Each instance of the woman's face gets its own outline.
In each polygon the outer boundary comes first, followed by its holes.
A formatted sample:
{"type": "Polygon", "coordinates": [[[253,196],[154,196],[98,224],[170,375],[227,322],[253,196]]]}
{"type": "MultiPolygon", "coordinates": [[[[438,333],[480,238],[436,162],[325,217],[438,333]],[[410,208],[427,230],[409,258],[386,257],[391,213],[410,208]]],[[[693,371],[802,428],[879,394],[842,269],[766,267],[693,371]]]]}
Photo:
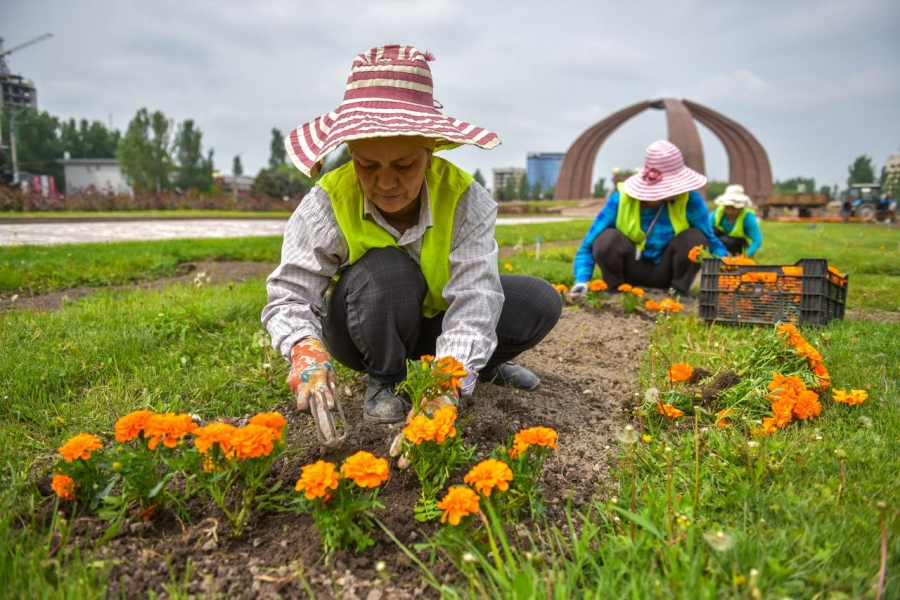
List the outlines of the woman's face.
{"type": "Polygon", "coordinates": [[[734,221],[737,217],[741,209],[733,206],[725,206],[725,213],[729,221],[734,221]]]}
{"type": "Polygon", "coordinates": [[[415,212],[427,169],[431,162],[431,151],[419,146],[393,142],[375,142],[358,147],[352,153],[353,165],[366,197],[375,204],[385,216],[402,217],[415,212]]]}

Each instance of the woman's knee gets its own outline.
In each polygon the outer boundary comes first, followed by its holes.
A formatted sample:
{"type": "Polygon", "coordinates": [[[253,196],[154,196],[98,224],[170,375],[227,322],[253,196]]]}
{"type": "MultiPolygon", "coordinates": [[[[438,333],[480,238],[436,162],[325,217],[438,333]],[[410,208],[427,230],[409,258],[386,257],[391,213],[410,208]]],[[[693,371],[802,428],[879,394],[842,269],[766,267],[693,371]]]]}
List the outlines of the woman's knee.
{"type": "Polygon", "coordinates": [[[547,281],[539,277],[520,275],[501,275],[501,283],[505,297],[501,319],[517,328],[531,328],[530,337],[536,336],[541,338],[555,326],[561,316],[563,306],[560,293],[547,281]]]}

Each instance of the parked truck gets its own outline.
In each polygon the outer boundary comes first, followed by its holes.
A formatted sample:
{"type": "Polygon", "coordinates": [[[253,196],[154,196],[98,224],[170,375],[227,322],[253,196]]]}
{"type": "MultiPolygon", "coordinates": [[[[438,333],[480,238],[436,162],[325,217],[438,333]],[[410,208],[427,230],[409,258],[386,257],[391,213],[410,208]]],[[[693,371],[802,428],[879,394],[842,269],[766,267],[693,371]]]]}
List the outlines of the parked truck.
{"type": "Polygon", "coordinates": [[[771,209],[778,208],[796,209],[799,217],[805,218],[812,217],[814,209],[826,207],[832,199],[828,194],[806,193],[776,193],[769,196],[756,199],[756,203],[763,219],[769,218],[771,209]]]}

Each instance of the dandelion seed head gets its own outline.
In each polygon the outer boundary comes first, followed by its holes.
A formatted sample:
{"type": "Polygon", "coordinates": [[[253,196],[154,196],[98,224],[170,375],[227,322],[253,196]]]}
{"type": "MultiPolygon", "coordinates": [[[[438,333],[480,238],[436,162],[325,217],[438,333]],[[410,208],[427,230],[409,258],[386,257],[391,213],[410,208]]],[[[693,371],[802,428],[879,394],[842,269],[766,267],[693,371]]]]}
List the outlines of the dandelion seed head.
{"type": "Polygon", "coordinates": [[[377,561],[375,565],[375,570],[379,573],[381,573],[385,571],[387,567],[385,562],[383,561],[377,561]]]}
{"type": "Polygon", "coordinates": [[[857,421],[858,426],[861,428],[867,429],[872,426],[873,422],[871,418],[865,416],[861,416],[857,421]]]}
{"type": "Polygon", "coordinates": [[[639,435],[632,425],[626,424],[625,426],[615,431],[616,438],[620,443],[628,445],[636,443],[639,439],[639,435]]]}
{"type": "Polygon", "coordinates": [[[718,552],[725,552],[729,550],[733,547],[734,543],[733,537],[721,531],[716,531],[718,532],[704,534],[704,538],[712,549],[718,552]]]}
{"type": "Polygon", "coordinates": [[[476,557],[470,552],[465,552],[462,556],[462,558],[463,562],[468,563],[472,563],[476,562],[476,557]]]}
{"type": "Polygon", "coordinates": [[[660,393],[658,388],[654,387],[650,387],[645,391],[644,396],[644,400],[647,402],[654,402],[658,401],[660,393]]]}

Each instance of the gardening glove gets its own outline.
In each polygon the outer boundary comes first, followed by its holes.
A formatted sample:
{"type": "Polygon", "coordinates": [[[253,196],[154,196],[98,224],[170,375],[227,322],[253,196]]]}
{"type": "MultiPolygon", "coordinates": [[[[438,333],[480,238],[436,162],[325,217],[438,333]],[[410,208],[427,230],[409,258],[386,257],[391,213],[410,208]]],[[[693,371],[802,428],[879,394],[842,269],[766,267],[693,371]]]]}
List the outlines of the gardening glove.
{"type": "MultiPolygon", "coordinates": [[[[457,392],[455,391],[450,395],[441,396],[428,401],[423,398],[423,401],[420,412],[424,413],[430,416],[438,409],[445,406],[456,406],[458,402],[457,392]]],[[[398,457],[398,467],[402,470],[408,468],[410,463],[408,458],[404,455],[401,456],[402,450],[402,443],[404,436],[401,430],[394,438],[389,449],[389,455],[394,458],[398,457]]],[[[407,424],[414,415],[411,410],[407,417],[407,424]]]]}
{"type": "Polygon", "coordinates": [[[304,338],[293,347],[291,354],[291,366],[287,379],[289,387],[296,397],[297,409],[304,412],[310,412],[310,400],[314,395],[324,401],[330,411],[334,406],[334,396],[336,388],[336,377],[330,358],[322,343],[318,340],[313,338],[304,338]]]}
{"type": "Polygon", "coordinates": [[[587,293],[588,287],[588,283],[576,283],[570,290],[568,295],[570,300],[574,301],[580,299],[587,293]]]}

